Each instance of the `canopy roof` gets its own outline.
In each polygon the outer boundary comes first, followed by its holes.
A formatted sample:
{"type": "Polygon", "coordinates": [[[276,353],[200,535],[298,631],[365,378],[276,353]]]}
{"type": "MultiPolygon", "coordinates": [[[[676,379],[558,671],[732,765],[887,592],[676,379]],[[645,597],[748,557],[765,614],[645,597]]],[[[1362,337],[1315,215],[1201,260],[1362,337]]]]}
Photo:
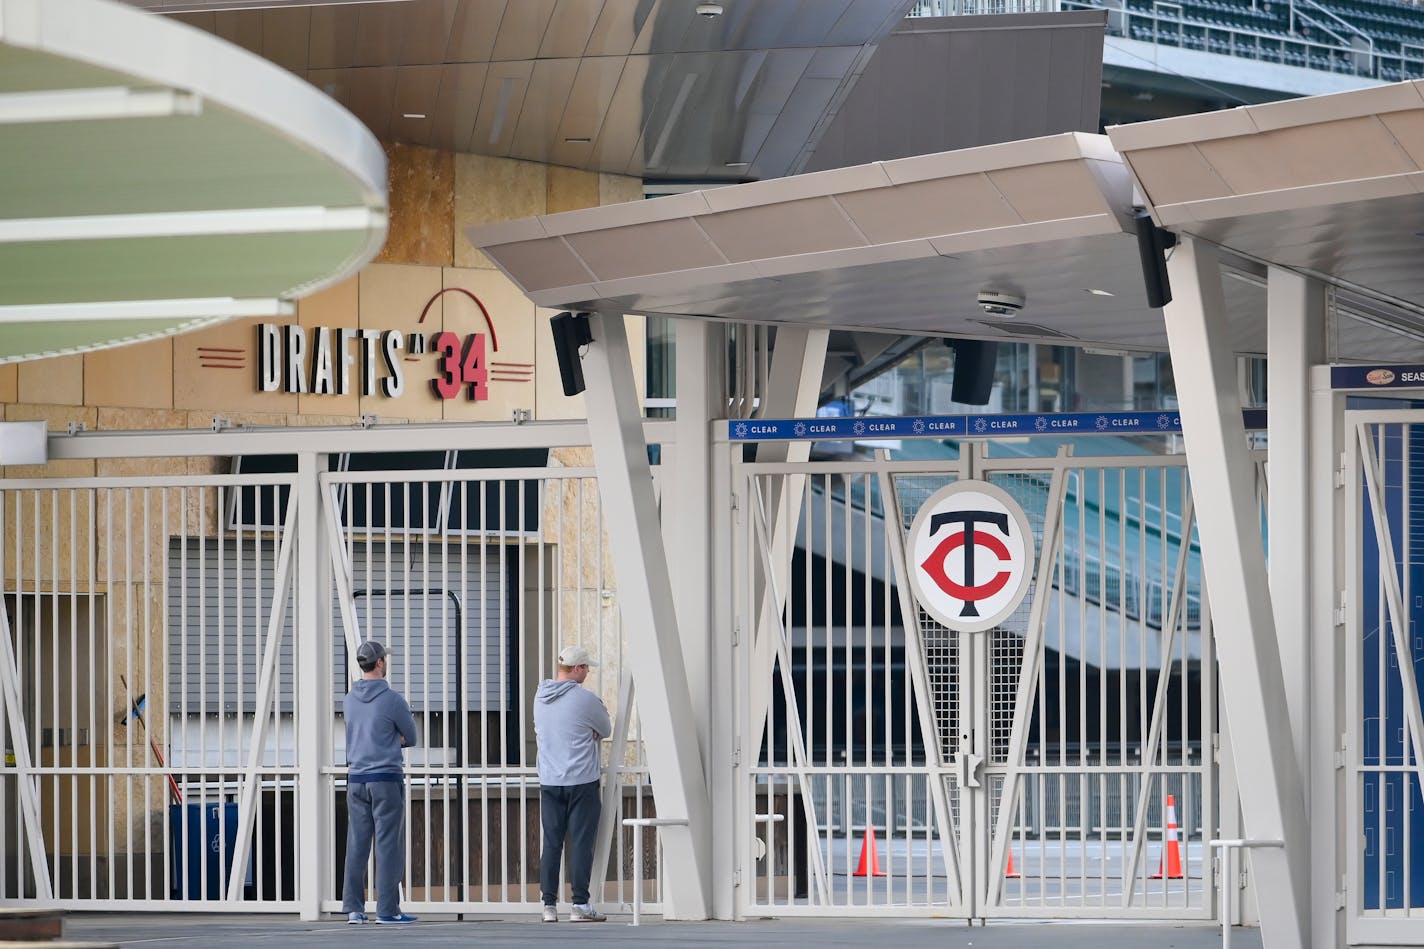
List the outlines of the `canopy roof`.
{"type": "Polygon", "coordinates": [[[290,313],[289,301],[353,274],[379,251],[386,229],[385,158],[377,141],[355,118],[311,86],[276,66],[194,29],[103,0],[0,0],[0,237],[0,362],[106,346],[173,333],[233,316],[290,313]]]}
{"type": "Polygon", "coordinates": [[[1109,129],[1108,136],[1071,134],[918,157],[471,229],[468,236],[541,306],[990,338],[1013,337],[1124,350],[1163,350],[1167,343],[1161,316],[1146,305],[1131,215],[1134,204],[1147,207],[1161,224],[1221,244],[1231,277],[1225,284],[1234,349],[1245,354],[1265,351],[1263,274],[1269,263],[1303,270],[1335,284],[1337,308],[1368,323],[1350,342],[1365,346],[1371,331],[1387,336],[1391,356],[1424,357],[1424,321],[1414,303],[1424,286],[1417,264],[1424,171],[1424,96],[1413,82],[1109,129]],[[984,315],[975,300],[980,290],[1008,291],[1026,300],[1021,314],[1011,320],[984,315]]]}

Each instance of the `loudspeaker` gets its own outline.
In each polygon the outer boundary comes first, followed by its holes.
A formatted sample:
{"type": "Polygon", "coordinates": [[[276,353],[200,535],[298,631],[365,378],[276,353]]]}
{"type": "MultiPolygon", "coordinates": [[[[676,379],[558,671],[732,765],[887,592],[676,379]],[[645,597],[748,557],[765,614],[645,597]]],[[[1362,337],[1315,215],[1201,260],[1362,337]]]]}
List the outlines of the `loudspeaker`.
{"type": "Polygon", "coordinates": [[[588,313],[562,312],[551,319],[551,329],[565,396],[574,396],[584,391],[585,385],[581,366],[580,347],[593,341],[588,313]]]}
{"type": "Polygon", "coordinates": [[[997,343],[992,341],[961,339],[946,339],[945,344],[955,353],[951,396],[954,402],[972,405],[987,405],[992,389],[997,356],[997,343]]]}
{"type": "Polygon", "coordinates": [[[1148,304],[1151,308],[1161,308],[1172,299],[1165,256],[1167,250],[1176,246],[1176,235],[1154,224],[1149,213],[1144,210],[1137,210],[1134,214],[1140,262],[1148,304]]]}

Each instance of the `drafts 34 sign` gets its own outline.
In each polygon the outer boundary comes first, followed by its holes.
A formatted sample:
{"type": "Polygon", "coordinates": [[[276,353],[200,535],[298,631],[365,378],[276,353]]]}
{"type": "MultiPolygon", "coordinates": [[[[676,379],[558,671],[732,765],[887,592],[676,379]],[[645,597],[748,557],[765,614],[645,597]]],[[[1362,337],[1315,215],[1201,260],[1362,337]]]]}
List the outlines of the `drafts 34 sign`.
{"type": "Polygon", "coordinates": [[[1025,513],[1007,492],[987,482],[970,480],[954,483],[937,491],[920,508],[912,524],[907,547],[912,586],[919,603],[932,617],[950,629],[966,632],[984,631],[998,625],[1015,610],[1026,594],[1033,571],[1034,539],[1025,513]]]}

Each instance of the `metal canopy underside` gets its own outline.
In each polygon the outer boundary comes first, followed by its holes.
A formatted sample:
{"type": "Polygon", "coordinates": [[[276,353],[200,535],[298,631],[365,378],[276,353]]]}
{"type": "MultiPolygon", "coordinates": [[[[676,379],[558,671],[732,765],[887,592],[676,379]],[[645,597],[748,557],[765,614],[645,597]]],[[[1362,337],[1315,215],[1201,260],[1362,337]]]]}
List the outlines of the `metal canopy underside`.
{"type": "Polygon", "coordinates": [[[385,234],[385,162],[380,146],[354,118],[312,88],[272,65],[198,31],[101,0],[0,0],[0,279],[0,362],[85,350],[179,332],[232,316],[285,313],[289,301],[352,274],[376,254],[385,234]]]}
{"type": "Polygon", "coordinates": [[[693,0],[418,0],[338,4],[264,0],[263,9],[230,9],[249,4],[196,0],[129,0],[136,6],[174,16],[262,55],[308,80],[355,113],[380,139],[654,179],[743,180],[794,174],[808,158],[826,122],[864,67],[877,43],[906,15],[912,0],[728,0],[720,17],[698,17],[693,0]]]}
{"type": "Polygon", "coordinates": [[[468,236],[542,306],[636,312],[759,322],[807,323],[853,329],[992,338],[1010,336],[1117,350],[1166,349],[1162,319],[1145,305],[1139,259],[1129,217],[1134,181],[1160,224],[1219,243],[1228,254],[1227,307],[1234,351],[1259,354],[1265,349],[1264,264],[1301,270],[1335,285],[1336,312],[1359,321],[1341,334],[1340,357],[1381,349],[1398,359],[1424,358],[1424,274],[1417,266],[1424,201],[1424,86],[1414,82],[1114,128],[1107,137],[1076,134],[977,148],[621,206],[550,216],[470,231],[468,236]],[[985,318],[974,303],[979,290],[1009,290],[1027,299],[1016,320],[985,318]]]}
{"type": "MultiPolygon", "coordinates": [[[[541,306],[816,325],[911,334],[1036,339],[1135,351],[1166,348],[1161,316],[1147,309],[1130,217],[1131,190],[1126,171],[1102,135],[1069,134],[880,163],[619,206],[547,216],[471,230],[468,236],[541,306]],[[1012,291],[1028,303],[1013,320],[986,316],[975,299],[981,290],[1012,291]]],[[[1259,286],[1233,281],[1228,292],[1244,331],[1235,344],[1246,351],[1264,348],[1264,334],[1252,334],[1247,316],[1263,304],[1259,286]]]]}

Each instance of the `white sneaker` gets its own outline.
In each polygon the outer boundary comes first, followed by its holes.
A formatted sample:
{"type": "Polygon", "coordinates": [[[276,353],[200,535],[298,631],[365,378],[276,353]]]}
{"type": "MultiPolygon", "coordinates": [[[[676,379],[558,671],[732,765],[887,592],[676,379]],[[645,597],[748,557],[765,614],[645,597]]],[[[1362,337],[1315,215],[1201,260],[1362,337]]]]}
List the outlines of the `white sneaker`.
{"type": "Polygon", "coordinates": [[[608,918],[596,909],[591,902],[586,904],[574,904],[571,909],[570,922],[604,922],[608,918]]]}
{"type": "Polygon", "coordinates": [[[544,905],[542,912],[542,921],[548,923],[559,922],[559,917],[556,906],[544,905]]]}

